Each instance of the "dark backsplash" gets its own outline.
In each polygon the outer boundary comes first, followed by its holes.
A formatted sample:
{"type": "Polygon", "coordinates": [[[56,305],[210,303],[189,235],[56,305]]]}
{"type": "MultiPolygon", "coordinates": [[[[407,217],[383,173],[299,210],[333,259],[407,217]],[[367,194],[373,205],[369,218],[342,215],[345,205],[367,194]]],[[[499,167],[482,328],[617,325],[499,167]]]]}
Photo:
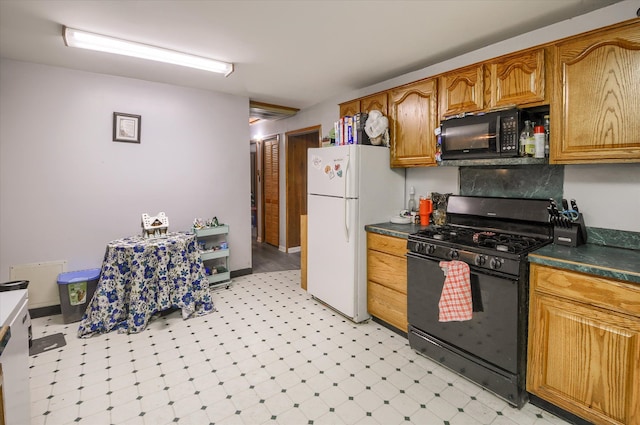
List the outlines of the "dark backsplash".
{"type": "MultiPolygon", "coordinates": [[[[479,196],[546,199],[554,198],[560,206],[563,197],[564,165],[517,165],[515,166],[459,166],[460,194],[464,196],[479,196]]],[[[589,227],[587,222],[588,243],[630,249],[640,249],[640,233],[616,230],[589,227]]]]}
{"type": "Polygon", "coordinates": [[[460,194],[464,196],[481,196],[548,199],[553,197],[558,202],[563,198],[564,165],[517,165],[515,166],[487,166],[459,167],[460,185],[460,194]]]}

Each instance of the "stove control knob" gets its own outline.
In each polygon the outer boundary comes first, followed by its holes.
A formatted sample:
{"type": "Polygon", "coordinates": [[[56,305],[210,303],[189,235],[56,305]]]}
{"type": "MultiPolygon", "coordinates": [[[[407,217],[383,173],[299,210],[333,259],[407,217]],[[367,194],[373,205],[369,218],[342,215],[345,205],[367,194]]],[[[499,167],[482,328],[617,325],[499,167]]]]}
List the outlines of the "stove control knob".
{"type": "Polygon", "coordinates": [[[459,258],[459,254],[457,250],[452,249],[449,253],[449,255],[450,259],[455,260],[459,258]]]}
{"type": "Polygon", "coordinates": [[[424,243],[422,242],[416,242],[414,248],[415,252],[422,253],[424,249],[424,243]]]}
{"type": "Polygon", "coordinates": [[[500,259],[495,257],[490,260],[490,268],[493,269],[498,269],[501,267],[502,263],[500,259]]]}
{"type": "Polygon", "coordinates": [[[427,244],[427,252],[428,254],[432,254],[434,253],[436,249],[435,245],[431,244],[427,244]]]}
{"type": "Polygon", "coordinates": [[[475,256],[474,261],[475,265],[480,266],[484,265],[486,262],[486,257],[483,255],[478,254],[478,255],[475,256]]]}

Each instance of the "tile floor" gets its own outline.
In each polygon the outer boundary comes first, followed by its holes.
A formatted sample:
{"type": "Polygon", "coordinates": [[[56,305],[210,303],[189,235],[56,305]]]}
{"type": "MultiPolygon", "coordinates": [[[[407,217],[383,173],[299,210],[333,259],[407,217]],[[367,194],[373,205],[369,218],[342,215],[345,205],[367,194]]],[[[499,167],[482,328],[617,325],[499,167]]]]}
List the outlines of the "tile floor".
{"type": "Polygon", "coordinates": [[[81,340],[76,337],[77,324],[64,325],[60,315],[33,319],[34,338],[60,332],[64,333],[67,345],[30,358],[32,425],[77,424],[247,424],[422,424],[465,424],[551,425],[565,422],[529,404],[521,410],[514,409],[493,395],[414,352],[405,339],[374,322],[355,324],[315,301],[299,287],[300,270],[247,275],[236,279],[229,289],[215,289],[214,295],[217,311],[209,315],[183,321],[178,312],[155,318],[143,333],[129,335],[112,333],[81,340]]]}

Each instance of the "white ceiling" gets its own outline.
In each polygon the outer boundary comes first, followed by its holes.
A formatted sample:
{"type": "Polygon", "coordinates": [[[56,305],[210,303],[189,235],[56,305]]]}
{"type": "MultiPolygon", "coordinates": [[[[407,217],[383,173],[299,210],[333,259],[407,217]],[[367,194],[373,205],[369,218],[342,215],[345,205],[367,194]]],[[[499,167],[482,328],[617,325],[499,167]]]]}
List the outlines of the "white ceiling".
{"type": "Polygon", "coordinates": [[[210,90],[248,97],[253,100],[303,109],[344,92],[359,89],[442,61],[469,51],[609,5],[620,0],[503,0],[323,1],[307,0],[273,1],[153,0],[57,1],[0,0],[0,57],[210,90]],[[235,71],[227,78],[207,72],[131,58],[65,47],[61,34],[63,25],[235,63],[235,71]]]}

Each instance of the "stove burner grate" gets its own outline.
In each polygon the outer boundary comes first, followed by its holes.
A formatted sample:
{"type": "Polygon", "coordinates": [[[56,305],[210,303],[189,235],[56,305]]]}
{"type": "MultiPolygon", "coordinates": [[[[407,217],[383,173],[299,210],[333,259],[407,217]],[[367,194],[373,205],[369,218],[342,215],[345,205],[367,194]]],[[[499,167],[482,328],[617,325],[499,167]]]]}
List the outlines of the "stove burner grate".
{"type": "Polygon", "coordinates": [[[543,241],[535,238],[515,234],[505,233],[500,233],[480,229],[464,228],[458,228],[448,225],[420,230],[414,237],[418,240],[425,240],[444,241],[471,248],[480,248],[491,249],[502,252],[513,253],[519,253],[535,247],[543,245],[543,241]]]}

